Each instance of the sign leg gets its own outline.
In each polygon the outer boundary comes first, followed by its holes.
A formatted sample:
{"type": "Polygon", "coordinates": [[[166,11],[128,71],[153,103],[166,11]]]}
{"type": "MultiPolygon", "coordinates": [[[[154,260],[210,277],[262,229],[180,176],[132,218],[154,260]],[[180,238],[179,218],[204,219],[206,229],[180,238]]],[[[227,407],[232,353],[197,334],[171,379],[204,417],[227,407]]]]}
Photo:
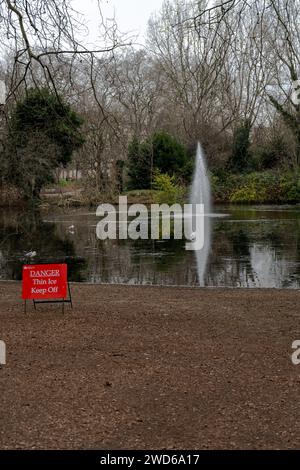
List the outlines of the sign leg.
{"type": "Polygon", "coordinates": [[[69,297],[71,305],[72,310],[73,309],[72,298],[71,294],[70,285],[68,281],[68,287],[69,297]]]}

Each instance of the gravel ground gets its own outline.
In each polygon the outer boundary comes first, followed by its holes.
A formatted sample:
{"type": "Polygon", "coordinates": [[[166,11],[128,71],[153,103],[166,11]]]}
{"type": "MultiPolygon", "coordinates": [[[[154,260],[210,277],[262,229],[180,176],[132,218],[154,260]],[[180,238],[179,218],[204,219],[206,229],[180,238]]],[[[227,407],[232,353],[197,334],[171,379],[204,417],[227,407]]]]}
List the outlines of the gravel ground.
{"type": "Polygon", "coordinates": [[[292,342],[300,337],[300,293],[294,290],[248,289],[204,289],[78,285],[71,285],[75,305],[73,311],[67,305],[64,316],[59,305],[41,305],[35,313],[31,303],[26,316],[20,299],[20,283],[1,282],[0,287],[0,339],[7,343],[7,365],[0,367],[0,449],[91,449],[170,449],[174,448],[203,449],[217,448],[244,449],[280,449],[300,447],[300,367],[291,363],[292,342]]]}

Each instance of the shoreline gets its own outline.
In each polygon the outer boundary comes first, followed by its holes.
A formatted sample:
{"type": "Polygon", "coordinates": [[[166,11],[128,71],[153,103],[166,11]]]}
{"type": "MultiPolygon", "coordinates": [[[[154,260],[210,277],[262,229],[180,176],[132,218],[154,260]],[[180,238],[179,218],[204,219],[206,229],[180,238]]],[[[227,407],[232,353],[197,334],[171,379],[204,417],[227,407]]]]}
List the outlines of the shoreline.
{"type": "Polygon", "coordinates": [[[74,307],[66,306],[64,315],[59,305],[41,305],[36,312],[28,302],[28,314],[24,314],[20,293],[21,283],[2,281],[0,285],[0,339],[6,342],[7,364],[0,367],[0,418],[4,432],[0,434],[0,449],[173,449],[226,449],[286,449],[300,447],[298,392],[300,384],[300,367],[291,363],[292,342],[300,337],[299,291],[270,289],[178,288],[169,287],[71,284],[74,307]]]}
{"type": "MultiPolygon", "coordinates": [[[[239,286],[203,286],[191,285],[155,284],[137,284],[119,283],[100,282],[78,281],[68,281],[69,285],[79,286],[102,287],[100,286],[109,287],[114,287],[137,288],[143,289],[144,288],[163,289],[198,290],[213,290],[217,291],[234,290],[243,291],[241,290],[250,291],[284,291],[291,291],[300,292],[300,287],[259,287],[253,286],[249,287],[239,286]]],[[[21,291],[21,281],[13,279],[0,279],[0,286],[5,283],[14,284],[14,283],[20,286],[20,293],[21,291]]],[[[48,264],[46,263],[41,263],[37,262],[36,264],[48,264]]]]}
{"type": "MultiPolygon", "coordinates": [[[[70,193],[60,193],[56,193],[42,194],[40,199],[33,204],[29,201],[20,198],[2,203],[0,201],[0,210],[11,209],[15,210],[26,209],[26,208],[30,209],[34,208],[48,211],[52,209],[70,209],[92,208],[95,210],[100,203],[109,203],[113,205],[118,205],[118,198],[121,196],[127,196],[127,204],[141,204],[150,205],[158,202],[153,195],[148,196],[143,194],[118,193],[112,195],[100,194],[95,199],[94,195],[90,200],[81,200],[70,193]]],[[[242,206],[246,208],[253,206],[287,206],[296,207],[300,205],[299,200],[291,201],[278,201],[270,200],[234,201],[227,199],[219,199],[217,198],[212,201],[212,206],[228,206],[237,207],[242,206]]],[[[82,193],[81,189],[79,193],[80,195],[82,193]]]]}

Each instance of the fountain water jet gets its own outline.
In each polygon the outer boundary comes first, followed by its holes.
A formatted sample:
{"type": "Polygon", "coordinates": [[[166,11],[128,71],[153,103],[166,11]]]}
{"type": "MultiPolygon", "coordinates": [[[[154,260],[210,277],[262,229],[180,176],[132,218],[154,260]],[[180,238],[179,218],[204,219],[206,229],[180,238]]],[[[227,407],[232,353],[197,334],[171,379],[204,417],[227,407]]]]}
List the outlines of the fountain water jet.
{"type": "Polygon", "coordinates": [[[204,279],[208,257],[211,244],[211,229],[210,225],[211,205],[211,195],[210,184],[205,161],[204,153],[199,142],[198,141],[196,155],[194,172],[190,195],[190,204],[204,204],[204,245],[202,249],[195,252],[197,263],[197,267],[198,281],[200,286],[204,286],[204,279]]]}

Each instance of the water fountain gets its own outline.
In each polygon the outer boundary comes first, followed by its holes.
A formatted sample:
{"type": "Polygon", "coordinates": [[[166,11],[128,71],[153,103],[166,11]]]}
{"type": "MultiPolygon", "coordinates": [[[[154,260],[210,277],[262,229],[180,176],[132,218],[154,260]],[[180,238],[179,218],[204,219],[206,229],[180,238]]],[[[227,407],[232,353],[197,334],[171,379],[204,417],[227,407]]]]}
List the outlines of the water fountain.
{"type": "Polygon", "coordinates": [[[204,278],[206,270],[207,262],[211,244],[211,229],[210,224],[211,206],[211,196],[210,183],[205,161],[204,153],[199,142],[198,141],[196,155],[194,172],[190,195],[190,204],[204,204],[204,245],[202,249],[194,252],[197,260],[197,267],[198,281],[200,286],[204,286],[204,278]]]}

